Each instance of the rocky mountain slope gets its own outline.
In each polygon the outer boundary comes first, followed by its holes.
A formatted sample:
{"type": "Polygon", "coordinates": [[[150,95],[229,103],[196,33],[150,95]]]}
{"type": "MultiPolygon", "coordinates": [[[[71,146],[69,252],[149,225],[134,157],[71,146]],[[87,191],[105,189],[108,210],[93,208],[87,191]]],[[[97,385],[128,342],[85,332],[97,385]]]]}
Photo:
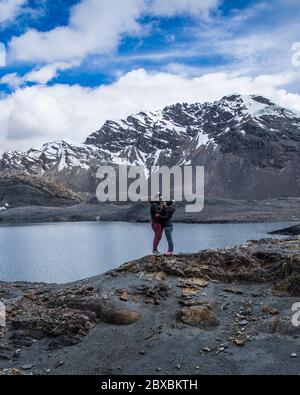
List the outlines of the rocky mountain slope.
{"type": "Polygon", "coordinates": [[[32,149],[27,152],[7,152],[0,159],[0,172],[36,174],[61,181],[78,192],[94,193],[96,188],[95,171],[100,164],[120,164],[120,158],[125,158],[130,165],[141,165],[148,169],[153,166],[170,165],[203,165],[206,169],[206,195],[225,198],[246,199],[263,199],[287,196],[300,196],[300,168],[299,164],[300,142],[300,115],[279,106],[260,96],[248,96],[232,95],[214,103],[196,104],[177,104],[155,112],[140,113],[118,122],[108,120],[100,130],[90,135],[82,145],[73,145],[63,141],[47,143],[40,149],[32,149]]]}
{"type": "Polygon", "coordinates": [[[81,203],[81,197],[74,192],[67,189],[63,184],[56,182],[52,182],[41,177],[24,175],[0,175],[0,206],[1,210],[23,206],[25,205],[30,206],[58,207],[74,205],[81,203]]]}

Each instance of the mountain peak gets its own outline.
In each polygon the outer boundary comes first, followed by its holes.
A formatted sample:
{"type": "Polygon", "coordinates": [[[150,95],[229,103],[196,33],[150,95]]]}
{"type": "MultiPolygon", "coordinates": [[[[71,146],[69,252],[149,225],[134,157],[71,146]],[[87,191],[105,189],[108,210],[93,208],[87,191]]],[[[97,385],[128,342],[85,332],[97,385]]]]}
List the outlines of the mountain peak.
{"type": "Polygon", "coordinates": [[[25,152],[14,152],[0,156],[0,171],[9,173],[22,172],[29,174],[42,174],[51,178],[62,180],[77,191],[94,192],[95,169],[101,165],[118,165],[121,159],[126,159],[128,165],[139,165],[148,169],[154,166],[197,165],[205,166],[209,171],[208,193],[222,194],[218,185],[222,185],[225,196],[230,192],[230,186],[235,185],[238,191],[240,183],[250,179],[250,184],[244,188],[243,192],[255,197],[278,196],[279,191],[259,192],[264,189],[263,177],[278,177],[277,181],[272,182],[275,186],[282,182],[281,192],[289,191],[294,194],[295,183],[287,181],[299,173],[299,152],[300,118],[294,113],[273,103],[267,98],[257,95],[235,95],[226,96],[213,103],[194,104],[178,103],[157,111],[141,112],[135,115],[131,115],[120,121],[107,121],[100,129],[89,136],[83,144],[73,144],[63,141],[48,142],[40,149],[32,149],[25,152]],[[281,179],[281,174],[290,176],[281,179]],[[265,170],[267,175],[262,175],[265,170]]]}
{"type": "Polygon", "coordinates": [[[263,96],[257,95],[247,95],[233,94],[235,95],[225,96],[221,100],[214,103],[216,105],[225,108],[231,112],[241,115],[248,116],[254,118],[264,116],[266,115],[271,116],[283,116],[293,118],[299,118],[299,114],[276,104],[267,98],[263,96]]]}

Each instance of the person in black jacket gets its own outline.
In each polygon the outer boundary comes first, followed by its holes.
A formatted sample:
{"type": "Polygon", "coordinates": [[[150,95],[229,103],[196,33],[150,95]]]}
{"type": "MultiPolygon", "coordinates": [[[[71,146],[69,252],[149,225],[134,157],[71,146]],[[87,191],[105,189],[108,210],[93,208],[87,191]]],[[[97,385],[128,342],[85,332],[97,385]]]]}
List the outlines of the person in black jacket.
{"type": "Polygon", "coordinates": [[[160,255],[159,250],[158,252],[158,247],[162,237],[163,231],[162,221],[160,218],[160,213],[161,215],[163,209],[162,204],[162,199],[160,194],[158,194],[155,201],[151,201],[151,210],[150,208],[151,216],[151,222],[152,228],[154,232],[153,249],[153,254],[156,255],[160,255]]]}
{"type": "Polygon", "coordinates": [[[168,252],[165,254],[168,256],[172,256],[174,252],[173,231],[173,224],[172,220],[176,210],[174,206],[174,202],[170,201],[164,204],[163,210],[159,211],[161,212],[157,214],[157,217],[161,220],[162,226],[166,236],[168,243],[168,252]]]}

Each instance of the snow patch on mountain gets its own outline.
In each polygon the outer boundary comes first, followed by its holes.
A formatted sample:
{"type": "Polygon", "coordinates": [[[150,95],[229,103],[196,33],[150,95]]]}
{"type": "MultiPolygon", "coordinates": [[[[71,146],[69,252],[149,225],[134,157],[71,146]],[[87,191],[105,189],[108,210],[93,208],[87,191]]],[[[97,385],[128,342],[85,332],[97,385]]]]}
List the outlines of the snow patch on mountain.
{"type": "MultiPolygon", "coordinates": [[[[7,152],[0,157],[0,172],[22,172],[30,174],[49,174],[54,177],[58,174],[84,171],[88,172],[91,168],[95,169],[101,165],[114,165],[125,164],[143,167],[149,169],[154,166],[191,164],[203,149],[212,154],[220,147],[224,150],[237,150],[237,140],[240,147],[247,148],[246,140],[252,141],[255,133],[256,145],[258,138],[256,128],[261,132],[271,134],[276,142],[280,137],[286,141],[299,133],[300,127],[300,118],[296,113],[283,108],[260,96],[231,95],[213,103],[193,104],[176,104],[157,111],[141,112],[119,121],[108,121],[97,131],[89,136],[83,144],[71,144],[65,141],[57,141],[45,143],[41,148],[36,149],[32,148],[26,152],[19,151],[7,152]]],[[[289,150],[293,148],[283,148],[289,150]]]]}

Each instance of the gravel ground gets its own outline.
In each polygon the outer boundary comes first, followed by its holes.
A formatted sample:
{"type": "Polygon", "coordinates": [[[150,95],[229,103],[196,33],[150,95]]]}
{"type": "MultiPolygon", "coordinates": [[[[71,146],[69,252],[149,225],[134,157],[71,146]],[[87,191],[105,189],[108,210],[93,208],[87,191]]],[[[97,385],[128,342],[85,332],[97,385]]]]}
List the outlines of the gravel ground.
{"type": "Polygon", "coordinates": [[[299,276],[300,270],[300,245],[298,239],[249,242],[238,248],[204,251],[197,254],[155,258],[148,257],[127,264],[107,274],[72,284],[58,285],[13,283],[0,283],[0,296],[7,304],[7,326],[0,336],[0,373],[5,374],[79,375],[130,374],[275,374],[299,374],[300,362],[300,328],[292,325],[292,305],[300,300],[299,276]]]}

